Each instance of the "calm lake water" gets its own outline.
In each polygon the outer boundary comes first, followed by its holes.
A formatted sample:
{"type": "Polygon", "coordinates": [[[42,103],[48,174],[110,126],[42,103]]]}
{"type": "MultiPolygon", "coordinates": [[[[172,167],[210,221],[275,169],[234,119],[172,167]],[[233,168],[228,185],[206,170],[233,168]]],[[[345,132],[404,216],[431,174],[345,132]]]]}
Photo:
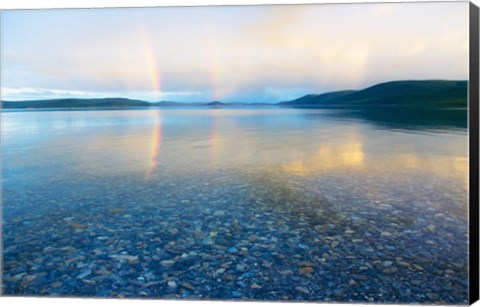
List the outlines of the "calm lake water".
{"type": "Polygon", "coordinates": [[[166,109],[136,110],[27,111],[1,113],[3,209],[3,294],[8,295],[28,295],[216,299],[390,302],[467,303],[468,191],[468,139],[466,111],[393,108],[347,109],[298,109],[276,108],[228,109],[166,109]]]}

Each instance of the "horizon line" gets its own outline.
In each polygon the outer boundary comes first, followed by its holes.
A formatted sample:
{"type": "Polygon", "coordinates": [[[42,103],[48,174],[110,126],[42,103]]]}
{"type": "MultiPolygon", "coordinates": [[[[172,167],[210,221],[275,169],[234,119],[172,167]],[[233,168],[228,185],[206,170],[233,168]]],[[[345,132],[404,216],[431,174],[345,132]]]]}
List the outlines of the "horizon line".
{"type": "Polygon", "coordinates": [[[213,100],[192,102],[173,100],[165,100],[151,101],[134,98],[108,96],[100,97],[66,97],[56,98],[34,99],[26,99],[18,100],[2,99],[0,96],[0,102],[5,102],[48,101],[65,100],[69,99],[76,100],[91,100],[114,99],[119,99],[143,102],[155,105],[156,104],[165,103],[188,104],[210,104],[214,103],[231,104],[263,104],[269,105],[278,104],[295,100],[308,96],[317,96],[332,93],[347,91],[356,91],[354,92],[365,90],[380,85],[395,82],[430,82],[435,81],[458,82],[468,82],[468,79],[424,79],[420,80],[416,79],[404,79],[402,80],[391,80],[378,83],[359,89],[345,89],[315,93],[306,93],[295,98],[288,100],[283,99],[283,100],[272,102],[252,102],[230,101],[230,102],[219,100],[213,100]]]}

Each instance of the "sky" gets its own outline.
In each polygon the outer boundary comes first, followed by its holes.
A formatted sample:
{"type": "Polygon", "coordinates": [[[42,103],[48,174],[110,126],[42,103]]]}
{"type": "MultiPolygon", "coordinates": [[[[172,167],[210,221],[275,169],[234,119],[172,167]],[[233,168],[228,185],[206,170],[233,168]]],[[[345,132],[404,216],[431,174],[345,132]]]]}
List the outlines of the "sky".
{"type": "Polygon", "coordinates": [[[276,102],[290,100],[308,94],[350,89],[360,89],[379,83],[394,80],[414,80],[435,79],[468,80],[468,2],[424,3],[319,4],[315,5],[184,7],[102,9],[65,9],[1,11],[1,100],[25,100],[29,99],[122,97],[152,101],[206,102],[211,101],[240,102],[276,102]]]}

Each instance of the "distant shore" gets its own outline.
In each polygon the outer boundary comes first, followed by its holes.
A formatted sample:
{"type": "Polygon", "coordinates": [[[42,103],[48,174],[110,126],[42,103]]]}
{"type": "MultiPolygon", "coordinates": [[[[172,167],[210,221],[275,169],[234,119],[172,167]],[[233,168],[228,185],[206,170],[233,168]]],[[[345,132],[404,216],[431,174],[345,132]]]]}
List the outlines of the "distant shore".
{"type": "Polygon", "coordinates": [[[150,102],[125,98],[96,98],[92,99],[70,98],[39,100],[7,101],[2,101],[2,109],[110,109],[123,109],[173,107],[177,108],[188,107],[226,108],[277,107],[309,107],[313,108],[326,107],[394,106],[425,107],[447,107],[466,108],[468,104],[468,81],[428,80],[421,81],[393,81],[379,84],[360,90],[348,90],[316,94],[309,94],[293,100],[270,103],[258,103],[224,102],[218,101],[191,103],[168,101],[150,102]]]}

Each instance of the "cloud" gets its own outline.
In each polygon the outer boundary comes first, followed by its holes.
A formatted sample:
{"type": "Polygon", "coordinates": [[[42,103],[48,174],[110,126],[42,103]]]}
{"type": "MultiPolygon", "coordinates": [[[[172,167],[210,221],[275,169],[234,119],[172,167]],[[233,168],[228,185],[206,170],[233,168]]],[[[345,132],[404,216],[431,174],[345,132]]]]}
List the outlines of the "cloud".
{"type": "Polygon", "coordinates": [[[1,87],[1,100],[13,100],[11,101],[24,100],[51,99],[68,98],[97,98],[120,97],[135,99],[139,99],[154,102],[161,100],[175,99],[195,101],[200,98],[203,98],[202,93],[198,92],[185,91],[183,92],[166,92],[144,91],[128,91],[116,92],[88,91],[68,90],[56,89],[34,88],[17,88],[1,87]]]}
{"type": "Polygon", "coordinates": [[[35,92],[27,95],[73,95],[81,93],[127,95],[137,94],[141,97],[166,97],[184,99],[267,101],[285,99],[305,90],[304,94],[365,87],[382,81],[406,79],[468,79],[468,3],[385,3],[381,4],[257,6],[181,8],[81,10],[23,11],[7,12],[2,20],[2,86],[17,89],[56,89],[64,93],[35,92]],[[174,93],[195,93],[195,95],[183,95],[174,93]]]}

